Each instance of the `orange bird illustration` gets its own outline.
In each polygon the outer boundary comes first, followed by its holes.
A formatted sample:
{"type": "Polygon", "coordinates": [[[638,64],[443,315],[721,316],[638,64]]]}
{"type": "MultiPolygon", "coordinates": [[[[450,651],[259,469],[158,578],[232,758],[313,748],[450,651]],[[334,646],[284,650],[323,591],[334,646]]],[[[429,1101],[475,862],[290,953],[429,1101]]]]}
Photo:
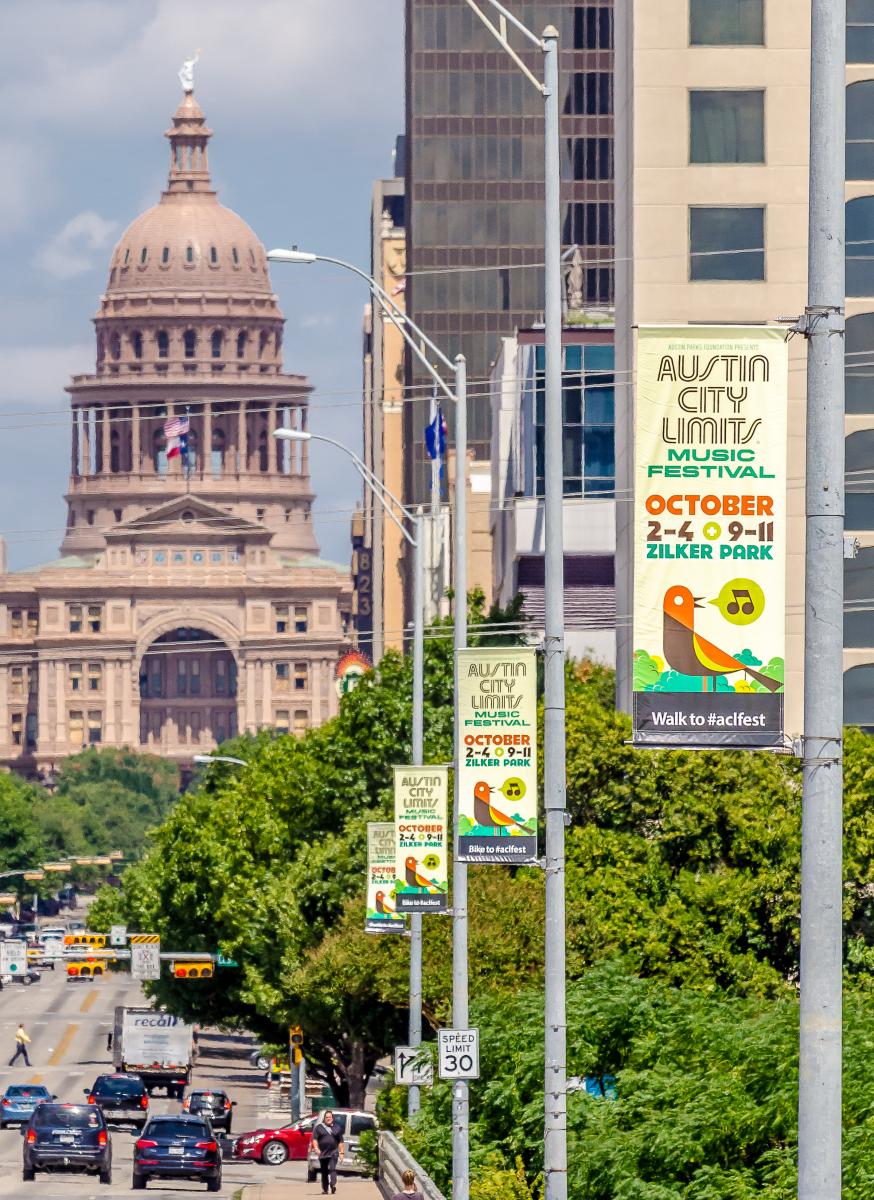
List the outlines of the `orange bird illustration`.
{"type": "Polygon", "coordinates": [[[516,826],[528,834],[529,830],[515,818],[507,815],[494,807],[491,802],[491,794],[493,790],[485,781],[475,783],[474,790],[474,812],[476,825],[482,827],[500,828],[505,829],[510,826],[516,826]]]}
{"type": "Polygon", "coordinates": [[[386,902],[384,892],[380,890],[375,893],[375,906],[378,914],[394,913],[395,910],[386,902]]]}
{"type": "Polygon", "coordinates": [[[711,679],[711,690],[715,690],[715,677],[741,671],[756,680],[771,692],[776,692],[781,686],[780,682],[755,670],[695,632],[694,623],[694,609],[702,607],[686,586],[678,585],[667,589],[663,603],[663,647],[666,660],[676,672],[690,676],[702,676],[706,680],[711,679]]]}
{"type": "Polygon", "coordinates": [[[405,875],[407,885],[426,889],[430,892],[435,892],[439,890],[436,884],[419,873],[417,859],[413,856],[408,856],[405,861],[405,875]]]}

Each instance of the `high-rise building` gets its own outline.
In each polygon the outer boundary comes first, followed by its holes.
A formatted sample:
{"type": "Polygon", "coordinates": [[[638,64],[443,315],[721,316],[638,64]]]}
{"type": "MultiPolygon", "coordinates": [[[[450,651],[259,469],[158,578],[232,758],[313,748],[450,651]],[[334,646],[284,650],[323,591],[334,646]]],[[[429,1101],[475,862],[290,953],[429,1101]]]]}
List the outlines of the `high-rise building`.
{"type": "MultiPolygon", "coordinates": [[[[617,658],[620,702],[630,711],[632,513],[632,400],[635,328],[644,325],[765,323],[802,314],[806,305],[810,27],[808,5],[787,5],[777,0],[618,0],[616,7],[616,318],[617,658]]],[[[800,336],[790,342],[786,685],[786,730],[793,735],[800,733],[803,695],[804,467],[805,347],[800,336]]]]}
{"type": "MultiPolygon", "coordinates": [[[[475,459],[488,460],[490,443],[489,373],[502,336],[543,318],[543,99],[463,0],[407,0],[406,217],[407,259],[407,304],[410,315],[451,358],[461,351],[467,357],[469,402],[469,445],[475,459]]],[[[513,12],[536,33],[553,24],[560,32],[563,241],[582,248],[584,306],[602,308],[613,304],[612,0],[596,3],[544,0],[513,5],[513,12]]],[[[428,500],[428,465],[422,437],[428,414],[427,400],[415,398],[428,379],[408,355],[407,382],[413,389],[404,407],[405,492],[416,502],[428,500]]],[[[540,53],[511,36],[534,73],[543,74],[540,53]]]]}
{"type": "Polygon", "coordinates": [[[848,7],[847,50],[846,243],[847,247],[846,300],[846,527],[848,536],[859,543],[858,556],[845,562],[845,720],[874,732],[874,389],[871,382],[874,375],[874,1],[850,0],[848,7]]]}
{"type": "Polygon", "coordinates": [[[336,712],[335,668],[344,644],[351,598],[348,572],[320,559],[310,516],[313,497],[305,443],[278,443],[271,434],[281,424],[305,431],[310,387],[305,377],[282,371],[283,317],[272,289],[264,248],[249,225],[217,200],[207,164],[208,127],[194,95],[187,91],[169,129],[170,177],[159,203],[133,220],[112,253],[106,290],[96,316],[96,370],[73,379],[68,523],[58,562],[9,573],[0,557],[0,763],[28,772],[50,772],[59,759],[88,745],[128,746],[167,755],[184,764],[237,732],[268,726],[300,733],[336,712]]]}

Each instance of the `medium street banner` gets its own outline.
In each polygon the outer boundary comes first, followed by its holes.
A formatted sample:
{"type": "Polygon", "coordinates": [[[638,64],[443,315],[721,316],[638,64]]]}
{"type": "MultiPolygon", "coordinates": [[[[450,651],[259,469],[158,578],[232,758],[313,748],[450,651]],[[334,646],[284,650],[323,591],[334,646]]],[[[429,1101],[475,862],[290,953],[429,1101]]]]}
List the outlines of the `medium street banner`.
{"type": "Polygon", "coordinates": [[[396,891],[395,886],[395,826],[393,822],[375,822],[367,824],[367,848],[368,852],[367,871],[366,933],[404,933],[406,924],[404,918],[397,914],[395,904],[396,891]]]}
{"type": "Polygon", "coordinates": [[[448,911],[447,796],[449,771],[444,767],[394,767],[395,821],[395,873],[394,884],[397,912],[430,913],[444,913],[448,911]]]}
{"type": "Polygon", "coordinates": [[[633,736],[635,745],[686,747],[778,747],[784,744],[783,715],[785,624],[786,483],[788,356],[784,330],[762,327],[714,327],[640,328],[638,339],[635,433],[634,689],[633,736]]]}
{"type": "Polygon", "coordinates": [[[474,648],[459,651],[456,738],[456,759],[458,774],[458,859],[470,863],[524,864],[537,862],[537,742],[536,651],[532,648],[474,648]]]}

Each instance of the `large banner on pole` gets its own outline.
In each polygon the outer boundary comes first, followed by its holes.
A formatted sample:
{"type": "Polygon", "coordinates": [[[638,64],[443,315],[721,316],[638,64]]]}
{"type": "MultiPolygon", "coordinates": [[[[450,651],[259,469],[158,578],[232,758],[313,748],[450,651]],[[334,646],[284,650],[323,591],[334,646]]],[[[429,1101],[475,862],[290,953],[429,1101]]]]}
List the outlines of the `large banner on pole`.
{"type": "Polygon", "coordinates": [[[469,863],[525,864],[537,862],[537,742],[536,651],[532,648],[472,648],[458,651],[458,682],[456,737],[456,759],[458,775],[458,858],[469,863]]]}
{"type": "Polygon", "coordinates": [[[447,814],[448,768],[435,766],[409,767],[394,767],[395,823],[395,895],[397,912],[442,913],[448,911],[448,883],[447,814]]]}
{"type": "Polygon", "coordinates": [[[640,328],[638,340],[635,418],[634,706],[634,744],[679,747],[782,747],[785,626],[786,472],[788,357],[784,331],[765,327],[640,328]]]}
{"type": "Polygon", "coordinates": [[[367,872],[366,933],[404,933],[406,925],[405,918],[397,913],[395,881],[396,874],[395,827],[393,822],[372,822],[367,824],[367,872]]]}

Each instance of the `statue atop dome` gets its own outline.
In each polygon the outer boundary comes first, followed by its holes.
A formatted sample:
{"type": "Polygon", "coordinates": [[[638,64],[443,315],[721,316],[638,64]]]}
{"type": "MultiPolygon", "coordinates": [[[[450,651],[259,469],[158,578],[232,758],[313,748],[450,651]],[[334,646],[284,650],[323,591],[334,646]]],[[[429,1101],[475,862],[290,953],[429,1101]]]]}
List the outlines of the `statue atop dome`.
{"type": "Polygon", "coordinates": [[[183,90],[186,94],[192,93],[194,89],[194,68],[200,57],[200,49],[197,49],[194,56],[185,60],[178,73],[178,77],[182,86],[183,90]]]}

